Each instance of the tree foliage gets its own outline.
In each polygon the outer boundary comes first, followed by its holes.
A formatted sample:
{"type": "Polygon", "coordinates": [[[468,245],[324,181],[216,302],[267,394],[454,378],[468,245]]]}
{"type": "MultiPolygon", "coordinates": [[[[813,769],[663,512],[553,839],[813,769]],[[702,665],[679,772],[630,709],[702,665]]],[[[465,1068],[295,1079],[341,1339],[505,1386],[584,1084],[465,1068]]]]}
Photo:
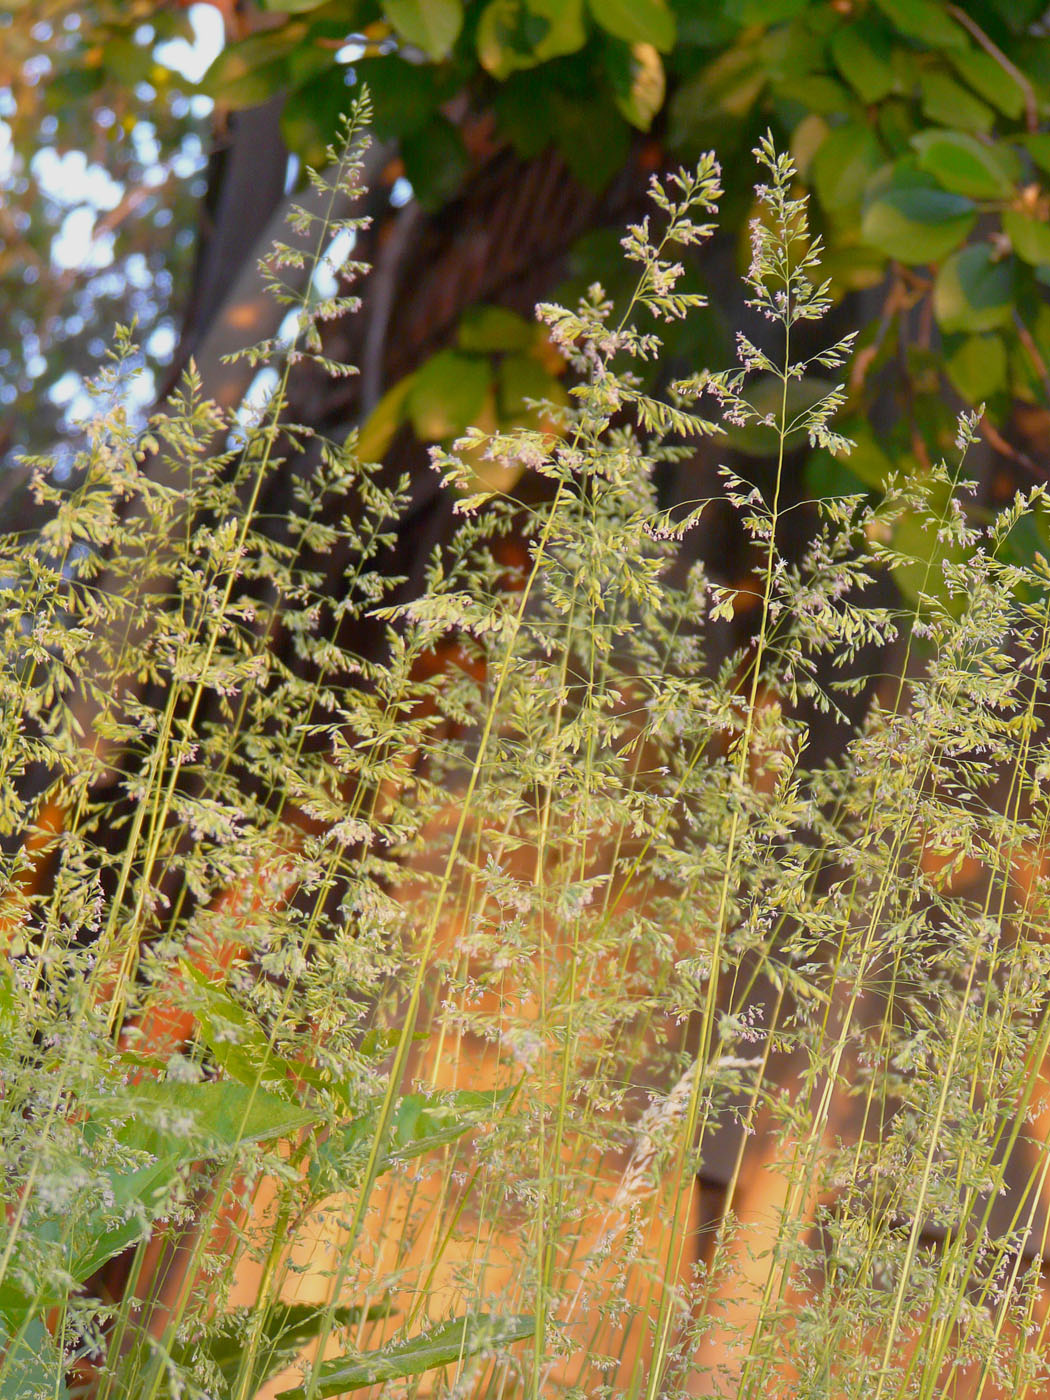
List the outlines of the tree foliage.
{"type": "MultiPolygon", "coordinates": [[[[886,453],[901,465],[925,461],[926,448],[949,445],[958,407],[986,404],[996,446],[1030,479],[1045,438],[1050,387],[1050,223],[1050,40],[1037,0],[989,0],[963,7],[938,0],[730,0],[703,6],[675,0],[262,0],[229,20],[230,40],[197,89],[226,114],[276,99],[286,146],[301,162],[317,164],[352,90],[366,81],[375,101],[377,135],[395,144],[399,166],[423,208],[438,210],[457,198],[478,167],[479,151],[506,141],[525,159],[553,146],[582,183],[599,190],[615,176],[639,141],[650,141],[649,162],[687,160],[716,147],[726,168],[727,214],[746,258],[746,224],[756,211],[742,156],[767,126],[790,151],[810,192],[834,300],[862,296],[864,329],[841,423],[859,445],[850,469],[817,450],[806,467],[810,492],[873,484],[884,472],[886,453]],[[879,434],[870,427],[875,404],[882,405],[879,434]]],[[[46,22],[54,43],[43,61],[22,19],[7,28],[22,39],[6,55],[8,83],[21,99],[12,142],[21,162],[17,199],[42,274],[57,209],[42,209],[28,154],[38,128],[59,151],[83,147],[84,114],[92,115],[133,204],[144,119],[172,150],[185,116],[187,85],[155,62],[156,43],[186,24],[176,9],[139,10],[99,3],[89,8],[52,5],[46,22]]],[[[374,426],[379,447],[406,421],[423,441],[447,440],[470,424],[509,426],[528,397],[551,396],[563,367],[506,320],[482,345],[466,322],[445,353],[388,397],[374,426]]],[[[170,294],[173,244],[162,196],[148,191],[134,218],[119,218],[112,265],[80,278],[101,316],[135,287],[147,328],[170,294]]],[[[45,394],[65,366],[84,367],[75,309],[56,318],[56,278],[39,276],[14,297],[13,331],[28,350],[8,349],[8,383],[39,384],[44,426],[57,416],[45,394]],[[34,337],[55,347],[46,368],[34,354],[34,337]]],[[[613,234],[584,239],[573,256],[574,287],[601,279],[614,297],[623,289],[613,234]]],[[[689,367],[723,362],[728,348],[717,316],[685,329],[668,347],[689,367]]],[[[696,290],[718,291],[693,267],[696,290]]]]}

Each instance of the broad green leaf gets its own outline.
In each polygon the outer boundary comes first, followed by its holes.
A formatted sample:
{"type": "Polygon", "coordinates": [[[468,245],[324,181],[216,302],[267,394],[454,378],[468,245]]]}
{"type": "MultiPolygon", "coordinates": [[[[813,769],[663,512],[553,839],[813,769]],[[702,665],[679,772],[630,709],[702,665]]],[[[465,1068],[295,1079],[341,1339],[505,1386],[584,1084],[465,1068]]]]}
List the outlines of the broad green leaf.
{"type": "Polygon", "coordinates": [[[879,142],[869,127],[859,123],[849,123],[832,130],[816,152],[810,170],[810,178],[823,205],[832,211],[861,203],[868,180],[884,161],[879,142]]]}
{"type": "Polygon", "coordinates": [[[1015,252],[1025,261],[1036,266],[1050,264],[1050,226],[1045,219],[1033,217],[1018,210],[1006,210],[1002,217],[1004,231],[1008,235],[1015,252]]]}
{"type": "MultiPolygon", "coordinates": [[[[422,1373],[440,1367],[456,1365],[470,1356],[530,1338],[535,1330],[535,1318],[525,1315],[502,1317],[485,1314],[473,1314],[451,1320],[416,1337],[352,1358],[341,1358],[326,1362],[317,1368],[311,1393],[322,1400],[350,1391],[422,1373]]],[[[305,1387],[279,1392],[278,1400],[306,1400],[305,1387]]]]}
{"type": "Polygon", "coordinates": [[[1021,144],[1026,148],[1035,164],[1045,171],[1050,171],[1050,133],[1037,133],[1027,135],[1021,138],[1021,144]]]}
{"type": "Polygon", "coordinates": [[[938,272],[933,291],[933,305],[938,322],[945,331],[987,331],[1008,323],[1012,318],[1014,285],[1014,263],[1012,258],[999,256],[992,243],[978,242],[958,251],[947,258],[938,272]]]}
{"type": "Polygon", "coordinates": [[[151,1163],[131,1172],[109,1172],[112,1203],[106,1214],[96,1212],[74,1230],[69,1241],[68,1272],[79,1283],[85,1283],[108,1261],[143,1239],[150,1223],[168,1208],[169,1190],[186,1158],[185,1147],[172,1147],[157,1154],[151,1163]],[[126,1211],[126,1219],[112,1224],[113,1214],[126,1211]]]}
{"type": "Polygon", "coordinates": [[[658,52],[652,44],[636,43],[630,46],[611,40],[604,54],[605,68],[610,80],[617,107],[630,124],[640,130],[647,131],[663,105],[666,86],[663,64],[658,52]]]}
{"type": "Polygon", "coordinates": [[[752,45],[729,49],[676,87],[670,105],[669,142],[672,147],[696,151],[714,143],[720,134],[723,148],[728,132],[742,125],[768,81],[768,72],[752,45]]]}
{"type": "Polygon", "coordinates": [[[930,504],[930,515],[921,517],[912,512],[906,513],[892,525],[892,548],[907,558],[892,567],[893,579],[908,602],[918,603],[920,593],[936,598],[951,613],[958,616],[966,602],[958,597],[952,598],[948,595],[943,567],[945,560],[957,565],[963,562],[966,550],[955,540],[948,541],[938,538],[938,517],[935,513],[944,502],[943,493],[939,500],[935,497],[930,504]]]}
{"type": "Polygon", "coordinates": [[[85,1282],[102,1264],[142,1238],[144,1225],[169,1207],[168,1191],[182,1167],[207,1154],[233,1150],[242,1143],[282,1138],[314,1121],[315,1114],[272,1094],[234,1082],[179,1083],[171,1081],[145,1081],[128,1088],[119,1101],[95,1103],[82,1129],[87,1137],[97,1134],[110,1106],[119,1120],[113,1134],[125,1145],[151,1154],[153,1160],[134,1170],[109,1172],[111,1202],[108,1209],[72,1223],[66,1240],[68,1273],[78,1282],[85,1282]]]}
{"type": "Polygon", "coordinates": [[[854,444],[846,463],[852,472],[866,485],[878,491],[883,490],[888,479],[894,472],[894,463],[876,440],[869,427],[849,424],[848,432],[854,444]]]}
{"type": "Polygon", "coordinates": [[[423,1154],[456,1139],[472,1128],[488,1121],[513,1098],[516,1091],[513,1086],[500,1090],[451,1090],[437,1098],[422,1094],[408,1094],[399,1103],[390,1127],[390,1145],[388,1155],[391,1161],[404,1161],[423,1154]]]}
{"type": "MultiPolygon", "coordinates": [[[[371,1058],[380,1057],[400,1044],[403,1033],[402,1029],[396,1027],[382,1028],[375,1027],[365,1033],[357,1048],[360,1055],[371,1058]]],[[[429,1037],[426,1031],[412,1032],[410,1039],[412,1043],[424,1043],[429,1037]]],[[[407,381],[401,381],[402,385],[407,381]]]]}
{"type": "Polygon", "coordinates": [[[1004,343],[998,335],[972,335],[965,338],[954,352],[946,358],[945,367],[949,381],[961,396],[971,405],[982,403],[1006,387],[1008,361],[1004,343]]]}
{"type": "Polygon", "coordinates": [[[407,419],[406,404],[415,382],[415,373],[404,377],[389,389],[379,401],[359,431],[356,446],[357,455],[362,462],[380,461],[385,454],[397,430],[407,419]]]}
{"type": "MultiPolygon", "coordinates": [[[[233,75],[229,77],[209,71],[202,83],[204,90],[230,108],[238,109],[261,105],[287,88],[289,79],[288,63],[286,57],[280,57],[246,68],[238,69],[231,60],[228,69],[233,75]]],[[[224,57],[220,54],[216,64],[224,57]]]]}
{"type": "Polygon", "coordinates": [[[462,27],[463,11],[461,0],[383,0],[384,12],[401,38],[414,45],[433,59],[440,60],[448,55],[462,27]]]}
{"type": "Polygon", "coordinates": [[[535,427],[536,412],[527,406],[526,400],[549,400],[560,403],[566,402],[567,396],[564,387],[537,360],[526,354],[514,354],[506,357],[500,365],[498,374],[500,415],[503,422],[525,422],[535,427]]]}
{"type": "Polygon", "coordinates": [[[301,13],[317,9],[328,2],[328,0],[259,0],[259,4],[263,10],[280,12],[286,14],[301,13]]]}
{"type": "Polygon", "coordinates": [[[477,305],[468,309],[461,318],[457,332],[457,343],[461,349],[473,352],[496,352],[528,349],[536,340],[536,327],[508,308],[494,305],[477,305]]]}
{"type": "Polygon", "coordinates": [[[664,0],[587,0],[590,10],[597,24],[609,33],[630,43],[648,43],[667,53],[675,46],[675,16],[664,0]]]}
{"type": "Polygon", "coordinates": [[[1014,79],[995,58],[981,50],[973,48],[951,50],[948,55],[953,66],[966,83],[985,100],[1011,119],[1019,118],[1024,108],[1024,93],[1014,79]]]}
{"type": "Polygon", "coordinates": [[[33,1400],[37,1397],[46,1397],[50,1400],[65,1400],[70,1394],[65,1375],[66,1367],[64,1358],[42,1318],[34,1317],[27,1322],[16,1344],[12,1339],[19,1329],[16,1323],[7,1330],[0,1321],[0,1360],[4,1375],[4,1395],[12,1400],[33,1400]]]}
{"type": "Polygon", "coordinates": [[[969,198],[915,180],[913,176],[895,176],[893,181],[871,202],[863,215],[861,233],[864,241],[888,255],[908,264],[920,264],[940,260],[965,240],[976,220],[973,202],[969,198]]]}
{"type": "Polygon", "coordinates": [[[830,41],[831,56],[839,72],[867,104],[879,102],[897,87],[897,77],[889,60],[889,47],[876,27],[863,23],[852,23],[837,29],[832,35],[830,41]]]}
{"type": "Polygon", "coordinates": [[[839,459],[823,448],[809,454],[804,469],[804,479],[807,491],[813,498],[828,499],[867,492],[867,484],[851,469],[851,458],[839,459]]]}
{"type": "Polygon", "coordinates": [[[547,99],[551,83],[550,69],[541,67],[532,71],[512,73],[498,88],[492,101],[501,132],[509,138],[518,154],[525,160],[532,160],[553,141],[555,133],[555,120],[547,99]]]}
{"type": "Polygon", "coordinates": [[[129,39],[114,36],[105,44],[104,57],[105,66],[108,76],[124,86],[130,86],[139,81],[146,79],[153,62],[152,54],[150,46],[136,44],[129,39]]]}
{"type": "Polygon", "coordinates": [[[265,1028],[238,1003],[222,980],[213,980],[184,958],[179,964],[181,976],[194,995],[193,1009],[204,1042],[215,1060],[229,1077],[250,1087],[267,1083],[283,1098],[294,1100],[298,1093],[295,1081],[301,1080],[318,1088],[339,1089],[301,1059],[284,1060],[275,1049],[265,1028]]]}
{"type": "MultiPolygon", "coordinates": [[[[246,1393],[253,1396],[267,1380],[286,1365],[317,1335],[323,1326],[349,1327],[390,1316],[390,1307],[382,1305],[365,1309],[354,1306],[327,1308],[323,1305],[278,1303],[267,1308],[260,1332],[258,1347],[249,1371],[249,1385],[246,1393]]],[[[206,1337],[202,1348],[233,1394],[247,1348],[246,1335],[255,1324],[255,1308],[242,1308],[227,1318],[231,1331],[206,1337]]],[[[172,1356],[177,1364],[189,1365],[199,1344],[182,1343],[172,1347],[172,1356]]]]}
{"type": "Polygon", "coordinates": [[[832,282],[834,289],[843,291],[862,290],[878,286],[883,282],[885,275],[884,257],[874,249],[861,243],[850,246],[840,245],[825,255],[822,261],[822,271],[832,282]]]}
{"type": "Polygon", "coordinates": [[[912,138],[912,144],[918,154],[919,167],[934,177],[942,188],[975,199],[1007,199],[1013,194],[1016,181],[1020,174],[1020,163],[1016,155],[1009,147],[984,143],[962,131],[930,130],[919,133],[912,138]]]}
{"type": "Polygon", "coordinates": [[[425,442],[442,441],[457,436],[478,419],[493,376],[487,359],[463,354],[453,350],[443,350],[431,358],[417,371],[406,401],[406,411],[418,438],[425,442]]]}
{"type": "Polygon", "coordinates": [[[996,117],[993,109],[971,93],[947,73],[939,70],[923,70],[919,77],[923,112],[930,120],[946,127],[981,132],[991,130],[996,117]]]}
{"type": "MultiPolygon", "coordinates": [[[[236,108],[262,103],[287,86],[289,79],[288,56],[302,44],[307,32],[307,23],[301,19],[287,23],[228,45],[217,56],[202,79],[201,87],[205,92],[227,105],[236,108]]],[[[331,63],[331,56],[325,50],[317,50],[319,65],[327,68],[331,63]]]]}
{"type": "Polygon", "coordinates": [[[107,80],[107,72],[100,64],[61,72],[49,78],[47,94],[48,102],[52,109],[66,102],[77,102],[88,97],[102,87],[107,80]]]}
{"type": "Polygon", "coordinates": [[[479,19],[475,42],[480,64],[498,80],[504,80],[517,70],[532,67],[541,61],[537,54],[537,47],[548,32],[549,23],[531,11],[524,0],[489,0],[479,19]]]}
{"type": "Polygon", "coordinates": [[[454,197],[460,188],[470,166],[470,160],[458,129],[445,116],[439,116],[401,141],[401,150],[406,176],[411,183],[416,199],[427,209],[437,209],[454,197]]]}
{"type": "Polygon", "coordinates": [[[269,1141],[282,1138],[315,1121],[316,1114],[271,1093],[230,1081],[191,1082],[143,1082],[128,1088],[120,1103],[122,1108],[131,1110],[133,1117],[117,1129],[117,1137],[127,1145],[161,1154],[181,1150],[182,1160],[190,1160],[204,1150],[232,1151],[243,1143],[269,1141]],[[170,1128],[163,1125],[169,1122],[178,1125],[170,1128]]]}
{"type": "Polygon", "coordinates": [[[20,1011],[9,954],[5,948],[5,955],[0,962],[0,1034],[6,1038],[19,1024],[20,1011]]]}
{"type": "Polygon", "coordinates": [[[823,74],[808,74],[804,73],[777,80],[774,86],[778,96],[800,102],[814,112],[830,117],[844,112],[852,114],[856,109],[856,105],[849,91],[834,78],[823,74]]]}
{"type": "Polygon", "coordinates": [[[552,58],[579,51],[587,40],[583,18],[583,0],[490,0],[481,15],[477,30],[476,47],[482,66],[501,81],[517,70],[531,68],[552,58]]]}
{"type": "MultiPolygon", "coordinates": [[[[786,425],[789,429],[786,441],[789,451],[802,446],[806,439],[800,427],[791,429],[791,425],[798,416],[811,408],[834,387],[830,380],[815,376],[808,376],[802,380],[791,380],[788,387],[786,425]]],[[[775,455],[779,442],[778,429],[755,421],[750,421],[743,425],[728,426],[724,439],[733,447],[749,455],[758,456],[775,455]]],[[[761,418],[771,414],[779,425],[782,403],[782,386],[780,380],[768,374],[754,381],[746,397],[761,418]]]]}
{"type": "MultiPolygon", "coordinates": [[[[387,1129],[387,1139],[377,1159],[377,1173],[384,1173],[399,1163],[410,1160],[454,1141],[469,1131],[490,1121],[513,1097],[515,1089],[492,1091],[450,1091],[439,1098],[420,1094],[406,1095],[397,1102],[387,1129]]],[[[379,1113],[377,1109],[357,1118],[336,1131],[319,1146],[310,1165],[311,1176],[318,1179],[334,1174],[338,1180],[353,1174],[356,1164],[363,1168],[377,1127],[379,1113]]]]}
{"type": "MultiPolygon", "coordinates": [[[[15,1284],[10,1275],[12,1271],[10,1267],[6,1276],[0,1282],[0,1335],[2,1335],[4,1319],[17,1326],[29,1311],[35,1307],[50,1307],[62,1300],[56,1289],[49,1291],[36,1300],[15,1284]]],[[[14,1258],[17,1263],[17,1251],[14,1258]]]]}
{"type": "Polygon", "coordinates": [[[535,48],[536,57],[542,61],[576,52],[586,44],[587,34],[584,18],[584,0],[527,0],[527,7],[532,16],[544,21],[547,26],[546,32],[535,48]]]}
{"type": "Polygon", "coordinates": [[[406,137],[422,129],[433,117],[439,100],[436,73],[434,65],[408,62],[397,55],[388,55],[378,58],[366,58],[355,64],[358,79],[369,87],[374,106],[374,129],[381,139],[406,137]]]}
{"type": "Polygon", "coordinates": [[[809,0],[738,0],[732,8],[733,17],[743,24],[779,24],[794,17],[807,7],[809,0]]]}
{"type": "Polygon", "coordinates": [[[570,169],[579,181],[597,193],[622,169],[628,157],[631,139],[630,129],[609,93],[600,92],[589,98],[555,91],[550,98],[556,142],[570,169]]]}
{"type": "Polygon", "coordinates": [[[943,6],[932,0],[875,0],[878,7],[901,33],[919,40],[933,48],[964,48],[968,46],[968,40],[964,30],[947,14],[943,6]]]}
{"type": "Polygon", "coordinates": [[[915,123],[910,103],[899,97],[889,97],[880,103],[877,110],[877,122],[879,134],[890,153],[895,157],[904,157],[910,150],[910,141],[915,129],[915,123]]]}

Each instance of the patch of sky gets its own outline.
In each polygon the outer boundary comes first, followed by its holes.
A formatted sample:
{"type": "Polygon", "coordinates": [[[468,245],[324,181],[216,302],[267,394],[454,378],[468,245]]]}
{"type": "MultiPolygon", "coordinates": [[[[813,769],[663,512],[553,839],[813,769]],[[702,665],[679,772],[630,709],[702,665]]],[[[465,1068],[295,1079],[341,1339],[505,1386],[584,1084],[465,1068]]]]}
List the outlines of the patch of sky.
{"type": "Polygon", "coordinates": [[[253,379],[234,415],[234,426],[227,439],[228,450],[239,450],[244,444],[244,430],[259,423],[279,383],[279,374],[275,368],[269,366],[260,370],[253,379]]]}
{"type": "Polygon", "coordinates": [[[123,188],[101,164],[89,161],[84,151],[70,150],[60,154],[52,147],[45,147],[35,153],[30,163],[32,173],[45,196],[61,206],[69,207],[89,203],[102,210],[110,210],[116,207],[123,194],[123,188]]]}
{"type": "Polygon", "coordinates": [[[198,3],[190,6],[189,17],[193,30],[193,39],[176,38],[159,44],[153,55],[159,63],[181,74],[193,83],[198,83],[224,45],[224,27],[222,15],[216,7],[210,4],[198,3]]]}
{"type": "Polygon", "coordinates": [[[361,59],[367,51],[367,41],[364,36],[354,37],[337,50],[335,55],[336,61],[342,64],[351,64],[361,59]]]}
{"type": "Polygon", "coordinates": [[[311,289],[318,299],[325,300],[336,295],[339,285],[337,274],[351,255],[356,245],[356,235],[353,230],[343,229],[333,237],[327,249],[315,268],[311,278],[311,289]]]}

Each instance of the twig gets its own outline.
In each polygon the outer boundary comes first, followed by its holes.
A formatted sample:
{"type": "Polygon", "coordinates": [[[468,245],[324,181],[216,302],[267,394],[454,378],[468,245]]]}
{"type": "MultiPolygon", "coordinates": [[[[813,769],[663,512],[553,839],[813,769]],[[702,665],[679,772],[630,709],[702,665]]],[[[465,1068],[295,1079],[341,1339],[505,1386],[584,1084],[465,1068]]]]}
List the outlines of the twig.
{"type": "Polygon", "coordinates": [[[855,392],[863,385],[869,366],[877,356],[893,318],[904,305],[906,300],[904,284],[898,274],[894,279],[885,298],[878,327],[873,341],[856,354],[849,376],[849,387],[851,392],[855,392]]]}
{"type": "Polygon", "coordinates": [[[1050,401],[1050,372],[1045,361],[1019,311],[1015,308],[1013,312],[1013,319],[1016,332],[1032,363],[1040,379],[1049,403],[1050,401]]]}
{"type": "Polygon", "coordinates": [[[1028,455],[1005,439],[985,414],[980,421],[981,433],[996,451],[1021,466],[1039,481],[1047,481],[1047,470],[1041,467],[1028,455]]]}
{"type": "Polygon", "coordinates": [[[1035,91],[1028,79],[969,15],[959,5],[949,4],[947,10],[972,36],[984,51],[989,54],[1020,88],[1025,100],[1026,124],[1029,132],[1036,132],[1038,128],[1038,106],[1035,91]]]}

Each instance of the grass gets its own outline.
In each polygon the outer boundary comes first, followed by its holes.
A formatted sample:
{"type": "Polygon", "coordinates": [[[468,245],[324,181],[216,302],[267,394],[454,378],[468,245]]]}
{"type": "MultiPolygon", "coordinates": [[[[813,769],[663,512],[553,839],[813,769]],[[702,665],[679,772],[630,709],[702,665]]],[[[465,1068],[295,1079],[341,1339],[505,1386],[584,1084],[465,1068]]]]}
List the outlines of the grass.
{"type": "MultiPolygon", "coordinates": [[[[137,436],[119,407],[133,346],[120,332],[72,479],[34,464],[51,522],[38,534],[3,541],[1,1052],[5,1235],[0,1255],[0,1395],[105,1399],[346,1394],[495,1396],[1039,1396],[1046,1384],[1047,1004],[1045,671],[1049,620],[1046,558],[1015,547],[1022,528],[1042,529],[1040,488],[991,519],[966,494],[975,419],[962,420],[952,461],[873,493],[796,504],[784,463],[800,440],[848,453],[832,424],[845,391],[795,392],[848,362],[852,340],[802,353],[829,302],[790,162],[765,142],[747,285],[754,319],[732,372],[686,376],[657,398],[645,387],[662,328],[702,302],[678,292],[679,255],[704,243],[721,192],[715,158],[652,184],[653,215],[623,239],[638,287],[620,311],[595,286],[577,309],[538,308],[575,387],[512,431],[469,434],[430,455],[457,500],[457,529],[410,600],[382,568],[411,484],[287,418],[289,374],[306,360],[330,371],[319,328],[353,299],[301,300],[296,341],[247,352],[280,368],[277,391],[257,421],[232,424],[193,376],[137,436]],[[773,435],[772,488],[722,467],[721,490],[750,542],[754,577],[736,588],[710,578],[687,547],[711,500],[665,505],[659,472],[691,459],[697,440],[750,425],[773,435]],[[504,466],[530,473],[536,505],[484,488],[504,466]],[[807,762],[814,727],[836,721],[845,738],[833,761],[807,762]],[[271,519],[269,485],[295,464],[295,510],[271,519]],[[726,1175],[726,1208],[705,1220],[696,1178],[726,1175]],[[361,645],[366,621],[386,628],[379,653],[361,645]]],[[[321,188],[355,187],[368,102],[361,103],[321,188]]],[[[317,217],[317,259],[343,226],[317,217]]],[[[278,247],[269,264],[275,293],[292,250],[278,247]]]]}

